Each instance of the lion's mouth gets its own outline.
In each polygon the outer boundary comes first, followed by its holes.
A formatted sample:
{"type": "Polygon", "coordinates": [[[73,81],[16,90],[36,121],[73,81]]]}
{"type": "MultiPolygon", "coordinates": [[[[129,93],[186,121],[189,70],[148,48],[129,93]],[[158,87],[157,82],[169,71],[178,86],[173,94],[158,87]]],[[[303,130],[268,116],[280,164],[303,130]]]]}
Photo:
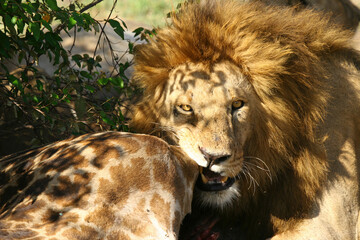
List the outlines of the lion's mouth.
{"type": "Polygon", "coordinates": [[[208,168],[206,168],[200,167],[200,173],[196,183],[196,185],[200,190],[205,191],[219,191],[227,189],[233,185],[235,181],[235,179],[230,177],[222,176],[218,173],[212,171],[208,168]]]}

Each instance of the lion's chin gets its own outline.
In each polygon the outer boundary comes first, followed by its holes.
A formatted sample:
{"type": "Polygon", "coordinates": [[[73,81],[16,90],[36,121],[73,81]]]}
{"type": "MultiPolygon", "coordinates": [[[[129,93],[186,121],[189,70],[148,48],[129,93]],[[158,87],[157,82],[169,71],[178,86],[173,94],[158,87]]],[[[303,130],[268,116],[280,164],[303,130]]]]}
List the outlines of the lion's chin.
{"type": "Polygon", "coordinates": [[[232,207],[234,203],[235,202],[241,197],[240,193],[238,189],[238,183],[234,179],[234,183],[230,186],[225,189],[217,191],[211,191],[203,190],[202,186],[196,185],[194,195],[195,193],[195,198],[201,206],[214,208],[222,210],[225,210],[232,207]]]}

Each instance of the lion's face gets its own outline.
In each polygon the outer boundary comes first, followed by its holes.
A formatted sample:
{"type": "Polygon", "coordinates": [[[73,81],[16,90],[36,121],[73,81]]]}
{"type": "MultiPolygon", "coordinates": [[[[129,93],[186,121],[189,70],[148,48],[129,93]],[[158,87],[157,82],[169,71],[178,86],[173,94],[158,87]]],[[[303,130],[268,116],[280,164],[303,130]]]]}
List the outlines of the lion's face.
{"type": "Polygon", "coordinates": [[[161,126],[171,132],[174,139],[179,145],[201,168],[202,173],[197,185],[200,191],[204,193],[204,201],[209,204],[224,205],[236,196],[236,178],[242,170],[243,156],[243,147],[251,131],[252,105],[256,98],[251,86],[247,80],[241,73],[239,68],[227,62],[222,62],[209,67],[202,64],[196,64],[190,63],[181,65],[173,70],[170,74],[165,89],[161,116],[159,121],[161,126]]]}

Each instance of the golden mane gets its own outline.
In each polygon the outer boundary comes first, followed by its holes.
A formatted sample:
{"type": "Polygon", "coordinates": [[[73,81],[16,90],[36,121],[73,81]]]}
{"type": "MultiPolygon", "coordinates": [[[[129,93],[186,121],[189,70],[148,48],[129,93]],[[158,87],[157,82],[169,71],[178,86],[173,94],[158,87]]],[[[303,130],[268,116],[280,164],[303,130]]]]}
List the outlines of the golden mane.
{"type": "MultiPolygon", "coordinates": [[[[321,140],[315,136],[316,125],[322,118],[328,98],[326,80],[328,76],[325,62],[331,62],[333,57],[341,52],[353,53],[348,42],[352,34],[331,23],[328,17],[323,17],[309,10],[298,12],[292,8],[268,7],[260,3],[241,3],[237,1],[215,1],[210,4],[188,4],[177,14],[172,17],[172,21],[168,26],[157,30],[156,36],[147,44],[138,46],[135,55],[135,68],[134,81],[144,89],[144,96],[135,108],[131,128],[137,132],[151,133],[161,117],[161,107],[156,104],[162,96],[162,91],[167,82],[170,71],[179,65],[190,62],[210,65],[224,61],[229,61],[238,66],[249,80],[262,104],[254,126],[255,131],[249,140],[246,149],[248,153],[269,161],[270,169],[279,184],[270,187],[265,173],[254,176],[261,186],[279,189],[269,201],[278,206],[272,208],[271,216],[283,219],[299,214],[308,207],[314,199],[326,177],[327,166],[325,152],[321,140]],[[286,201],[292,201],[292,205],[282,205],[280,199],[287,195],[289,188],[295,188],[292,195],[287,197],[286,201]]],[[[246,203],[245,199],[256,198],[245,188],[239,209],[244,210],[246,203]]]]}
{"type": "MultiPolygon", "coordinates": [[[[189,4],[184,7],[179,14],[172,16],[172,22],[166,27],[158,30],[155,38],[148,44],[138,46],[135,55],[135,72],[133,78],[138,85],[145,89],[145,99],[155,102],[159,98],[170,71],[181,64],[189,62],[199,62],[211,64],[227,60],[240,67],[249,78],[262,102],[272,102],[276,103],[269,111],[276,114],[278,118],[288,117],[288,111],[296,112],[301,122],[300,126],[305,127],[303,120],[315,121],[319,119],[321,114],[321,109],[325,102],[325,97],[321,84],[326,76],[326,71],[320,60],[329,54],[350,47],[348,43],[352,33],[345,31],[329,22],[329,18],[322,18],[317,14],[309,10],[298,13],[293,8],[270,8],[260,3],[242,3],[235,1],[222,1],[220,7],[218,2],[213,2],[211,7],[205,4],[189,4]],[[310,105],[308,99],[313,99],[310,105]]],[[[156,116],[141,117],[140,123],[136,116],[132,125],[136,128],[137,123],[141,124],[142,131],[151,132],[152,128],[145,123],[156,122],[156,116]]]]}

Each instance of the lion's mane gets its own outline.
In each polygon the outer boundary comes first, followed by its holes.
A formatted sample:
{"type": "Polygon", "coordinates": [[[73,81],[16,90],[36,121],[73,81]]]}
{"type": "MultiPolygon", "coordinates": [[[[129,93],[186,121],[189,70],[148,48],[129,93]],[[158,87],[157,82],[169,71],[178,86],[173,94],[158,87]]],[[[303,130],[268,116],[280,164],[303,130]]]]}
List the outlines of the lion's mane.
{"type": "Polygon", "coordinates": [[[309,10],[298,12],[291,8],[268,7],[259,3],[241,3],[237,1],[213,1],[210,6],[206,4],[188,4],[172,17],[172,22],[162,29],[158,29],[155,37],[147,44],[137,47],[135,57],[135,68],[134,79],[144,90],[144,97],[135,108],[131,128],[137,131],[151,133],[162,116],[162,110],[159,102],[170,71],[181,64],[189,62],[201,62],[210,65],[218,62],[229,61],[238,66],[249,80],[262,104],[257,110],[254,131],[247,142],[245,153],[266,160],[272,174],[272,184],[263,170],[253,175],[262,189],[267,191],[266,200],[261,197],[262,192],[258,191],[255,195],[245,185],[239,203],[235,205],[238,211],[252,211],[248,214],[269,215],[276,221],[279,229],[286,230],[290,225],[282,224],[283,220],[302,215],[314,200],[326,177],[327,171],[326,154],[322,143],[323,139],[316,135],[316,126],[322,118],[328,97],[326,80],[329,76],[328,71],[334,64],[333,56],[354,55],[349,44],[350,33],[332,24],[327,16],[323,17],[309,10]],[[250,202],[253,207],[249,209],[250,202]]]}

